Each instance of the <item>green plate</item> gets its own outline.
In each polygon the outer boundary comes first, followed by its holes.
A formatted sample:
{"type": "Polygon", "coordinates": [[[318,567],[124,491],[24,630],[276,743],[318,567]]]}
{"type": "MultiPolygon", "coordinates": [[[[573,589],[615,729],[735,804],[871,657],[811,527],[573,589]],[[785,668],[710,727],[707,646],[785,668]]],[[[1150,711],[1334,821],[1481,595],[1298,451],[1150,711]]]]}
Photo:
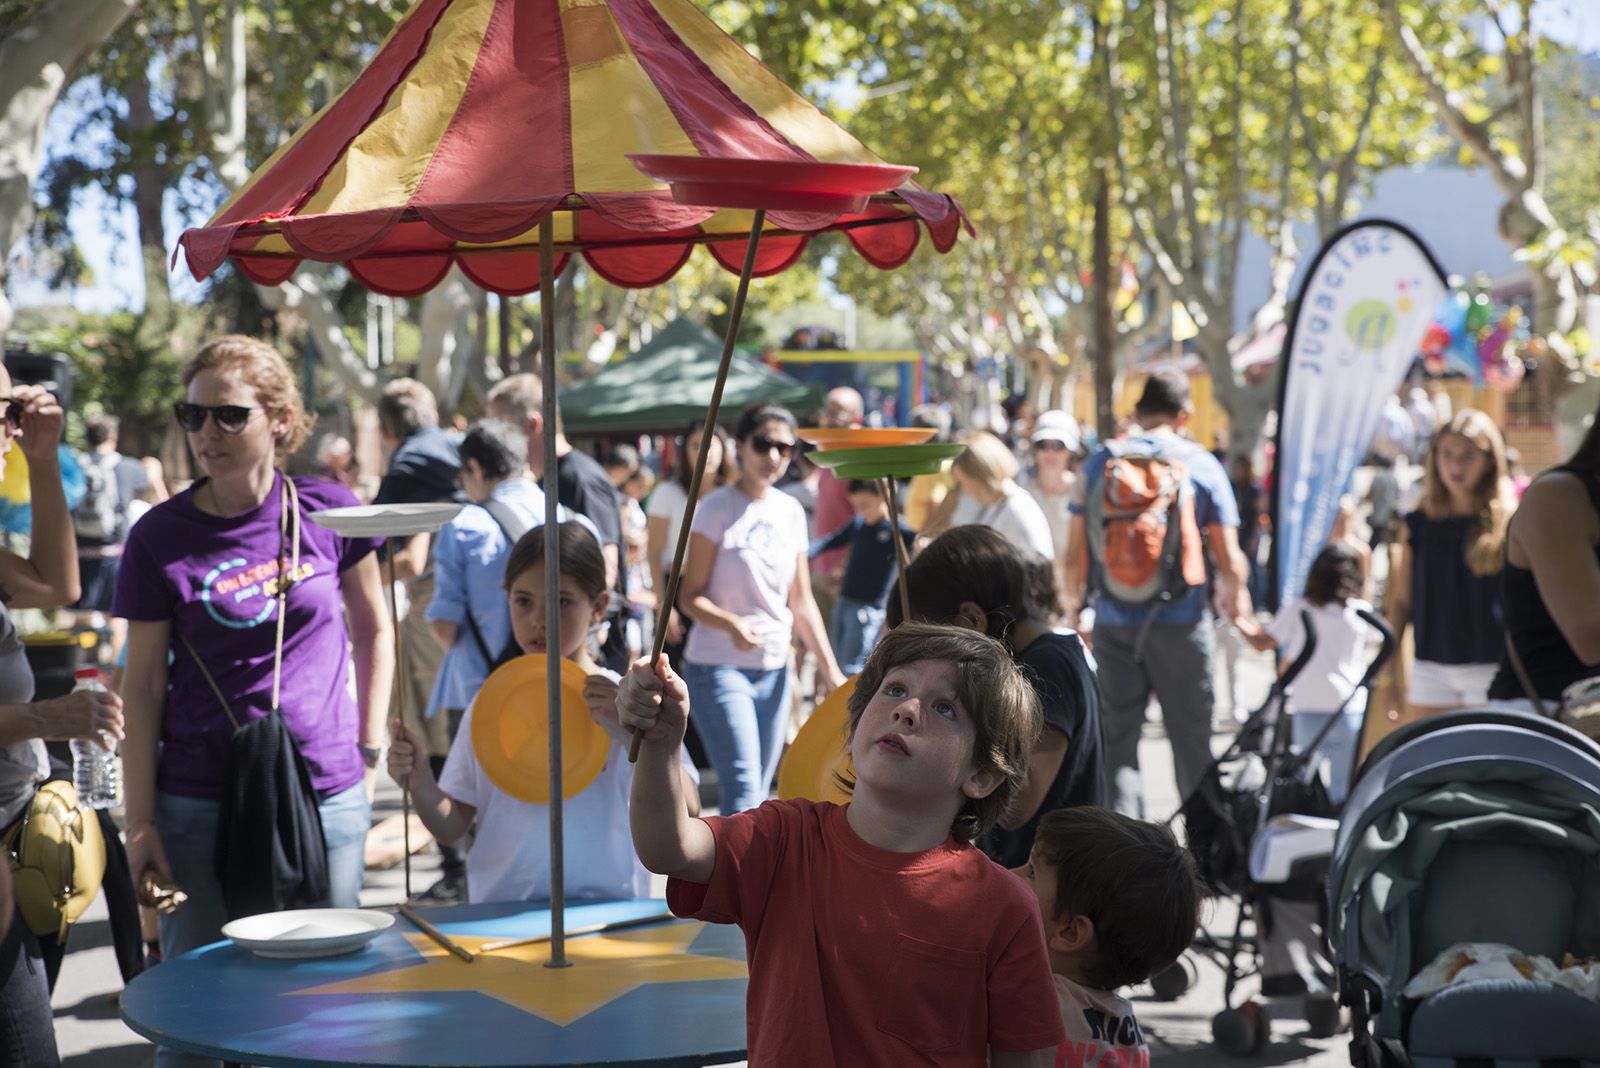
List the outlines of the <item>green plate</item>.
{"type": "Polygon", "coordinates": [[[808,455],[818,465],[832,468],[836,477],[842,480],[891,477],[905,478],[917,475],[938,473],[946,461],[960,454],[966,448],[962,443],[933,444],[819,450],[808,455]]]}

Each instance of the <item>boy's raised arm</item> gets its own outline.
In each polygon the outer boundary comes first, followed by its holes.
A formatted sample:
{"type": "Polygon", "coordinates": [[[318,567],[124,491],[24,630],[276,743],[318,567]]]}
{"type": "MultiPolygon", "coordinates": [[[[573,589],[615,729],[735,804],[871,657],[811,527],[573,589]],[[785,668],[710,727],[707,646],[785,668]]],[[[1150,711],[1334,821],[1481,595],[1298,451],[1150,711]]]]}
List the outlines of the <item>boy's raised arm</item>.
{"type": "Polygon", "coordinates": [[[689,815],[678,755],[686,730],[689,700],[686,685],[671,669],[664,654],[653,670],[647,658],[636,661],[619,686],[616,705],[621,725],[643,731],[644,739],[634,772],[630,800],[630,823],[634,845],[641,862],[652,872],[697,883],[708,883],[714,870],[715,839],[706,823],[689,815]]]}

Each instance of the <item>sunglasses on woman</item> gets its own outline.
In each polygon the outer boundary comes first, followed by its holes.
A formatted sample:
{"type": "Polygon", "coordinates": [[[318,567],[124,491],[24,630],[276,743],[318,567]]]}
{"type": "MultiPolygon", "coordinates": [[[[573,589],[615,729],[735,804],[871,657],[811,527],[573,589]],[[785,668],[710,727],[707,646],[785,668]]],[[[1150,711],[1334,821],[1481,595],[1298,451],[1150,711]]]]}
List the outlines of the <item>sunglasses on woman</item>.
{"type": "Polygon", "coordinates": [[[759,454],[768,454],[775,449],[780,457],[788,457],[795,447],[796,442],[778,439],[774,439],[764,435],[757,435],[750,439],[752,448],[759,454]]]}
{"type": "Polygon", "coordinates": [[[178,401],[174,406],[174,413],[181,428],[188,433],[200,433],[209,414],[220,430],[229,434],[237,434],[243,431],[249,421],[252,413],[261,409],[238,405],[220,405],[210,406],[178,401]]]}
{"type": "Polygon", "coordinates": [[[27,400],[6,397],[8,398],[0,398],[0,403],[4,403],[3,417],[8,431],[13,434],[17,433],[21,427],[21,421],[27,407],[27,400]]]}

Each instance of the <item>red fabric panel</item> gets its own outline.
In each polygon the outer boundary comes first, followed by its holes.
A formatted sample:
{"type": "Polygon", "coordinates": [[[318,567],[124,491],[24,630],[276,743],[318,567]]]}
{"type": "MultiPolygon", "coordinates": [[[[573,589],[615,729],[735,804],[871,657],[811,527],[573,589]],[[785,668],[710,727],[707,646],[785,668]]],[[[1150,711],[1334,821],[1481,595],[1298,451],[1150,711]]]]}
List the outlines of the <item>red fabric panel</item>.
{"type": "Polygon", "coordinates": [[[433,27],[452,0],[423,0],[362,72],[304,136],[267,171],[250,183],[219,222],[250,222],[268,215],[290,214],[303,204],[360,131],[379,113],[392,92],[424,52],[433,27]]]}
{"type": "Polygon", "coordinates": [[[840,212],[811,212],[775,210],[768,213],[768,219],[777,227],[788,230],[804,232],[814,232],[827,229],[840,221],[841,217],[840,212]]]}
{"type": "Polygon", "coordinates": [[[615,239],[623,239],[628,235],[623,232],[659,234],[675,232],[689,233],[702,222],[714,214],[716,209],[709,207],[678,204],[666,189],[647,193],[584,194],[584,200],[593,210],[589,216],[580,216],[582,229],[586,236],[593,230],[593,217],[598,216],[615,239]]]}
{"type": "Polygon", "coordinates": [[[961,227],[962,218],[952,211],[945,219],[935,223],[927,224],[930,237],[936,250],[942,254],[948,253],[957,241],[961,227]]]}
{"type": "Polygon", "coordinates": [[[417,208],[417,213],[438,232],[454,240],[477,243],[490,243],[508,240],[533,229],[539,220],[551,211],[564,198],[556,198],[520,203],[472,204],[417,208]]]}
{"type": "Polygon", "coordinates": [[[686,243],[597,249],[591,248],[583,256],[597,274],[612,284],[628,288],[647,288],[664,283],[674,275],[688,259],[693,250],[693,244],[686,243]]]}
{"type": "Polygon", "coordinates": [[[198,281],[202,281],[215,271],[227,257],[239,224],[202,228],[192,228],[184,232],[178,243],[185,250],[186,262],[194,278],[198,281]]]}
{"type": "Polygon", "coordinates": [[[401,207],[377,211],[306,216],[280,220],[280,229],[284,238],[292,248],[306,258],[327,262],[337,262],[361,255],[383,240],[399,221],[403,213],[401,207]]]}
{"type": "MultiPolygon", "coordinates": [[[[557,2],[551,1],[497,0],[475,65],[455,116],[431,159],[411,205],[453,211],[463,205],[496,205],[508,202],[519,206],[514,214],[523,219],[529,202],[545,202],[573,192],[571,124],[565,53],[557,2]]],[[[477,235],[474,240],[498,240],[477,235]]],[[[461,221],[452,215],[452,227],[461,221]]]]}
{"type": "Polygon", "coordinates": [[[447,253],[406,256],[362,258],[350,261],[347,265],[352,275],[371,291],[387,295],[408,298],[421,295],[431,289],[446,276],[455,258],[447,253]]]}
{"type": "Polygon", "coordinates": [[[909,218],[903,222],[876,225],[847,231],[849,239],[864,259],[879,269],[893,269],[903,265],[911,256],[919,242],[921,226],[915,218],[909,218]]]}
{"type": "MultiPolygon", "coordinates": [[[[481,252],[464,255],[459,260],[463,273],[481,288],[505,296],[519,296],[538,290],[540,283],[540,256],[535,252],[497,253],[481,252]]],[[[564,271],[570,258],[570,254],[562,253],[556,256],[555,273],[557,277],[564,271]]]]}
{"type": "Polygon", "coordinates": [[[775,159],[812,159],[786,140],[714,76],[694,52],[673,33],[648,0],[608,0],[613,17],[638,60],[701,155],[775,159]]]}
{"type": "Polygon", "coordinates": [[[236,255],[233,260],[237,268],[248,278],[255,283],[266,286],[275,286],[289,279],[299,267],[302,261],[296,258],[240,255],[236,255]]]}
{"type": "MultiPolygon", "coordinates": [[[[780,273],[795,263],[803,253],[810,239],[805,236],[782,236],[764,235],[758,248],[753,277],[764,277],[780,273]]],[[[706,247],[723,267],[736,275],[741,272],[748,244],[747,237],[708,243],[706,247]]]]}

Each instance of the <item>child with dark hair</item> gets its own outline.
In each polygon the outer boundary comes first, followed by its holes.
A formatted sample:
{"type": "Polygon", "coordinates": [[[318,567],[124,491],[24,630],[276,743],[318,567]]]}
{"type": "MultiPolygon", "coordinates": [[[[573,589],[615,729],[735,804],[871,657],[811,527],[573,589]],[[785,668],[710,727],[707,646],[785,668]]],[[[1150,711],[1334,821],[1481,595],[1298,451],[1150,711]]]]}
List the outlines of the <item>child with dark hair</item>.
{"type": "Polygon", "coordinates": [[[1327,782],[1329,800],[1338,806],[1346,796],[1366,705],[1366,693],[1354,691],[1365,670],[1368,649],[1376,634],[1358,613],[1373,607],[1360,596],[1365,580],[1362,557],[1348,541],[1338,541],[1326,546],[1312,562],[1303,595],[1283,605],[1264,632],[1258,626],[1244,631],[1246,639],[1258,650],[1277,650],[1282,666],[1294,661],[1304,644],[1302,609],[1309,610],[1315,632],[1313,657],[1292,686],[1293,713],[1291,739],[1296,750],[1310,745],[1327,721],[1343,707],[1342,719],[1321,742],[1319,755],[1328,765],[1327,782]]]}
{"type": "Polygon", "coordinates": [[[1149,1052],[1131,1005],[1116,990],[1143,981],[1175,961],[1189,945],[1197,929],[1200,891],[1194,860],[1165,826],[1139,821],[1103,808],[1087,806],[1050,812],[1040,823],[1031,854],[1018,873],[1032,886],[1040,905],[1066,1041],[1059,1047],[1055,1064],[1149,1066],[1149,1052]]]}
{"type": "MultiPolygon", "coordinates": [[[[843,578],[833,607],[830,636],[841,672],[848,677],[859,673],[882,628],[888,597],[895,579],[897,557],[887,503],[879,480],[850,480],[846,489],[855,515],[840,528],[811,540],[809,557],[848,545],[849,550],[843,578]]],[[[908,553],[915,538],[915,532],[901,520],[898,534],[908,553]]]]}
{"type": "Polygon", "coordinates": [[[747,1010],[750,1064],[807,1065],[1048,1066],[1064,1034],[1050,993],[1048,961],[1037,908],[1026,888],[970,845],[1005,811],[1022,785],[1041,718],[1034,695],[1001,643],[963,628],[906,624],[886,634],[869,657],[850,699],[848,743],[855,776],[847,806],[801,799],[774,801],[728,817],[692,819],[673,763],[688,717],[689,691],[665,661],[635,663],[616,700],[622,724],[645,733],[629,808],[635,844],[646,867],[668,877],[668,903],[677,915],[739,925],[745,934],[750,973],[747,1010]]]}
{"type": "MultiPolygon", "coordinates": [[[[1040,700],[1045,726],[1030,757],[1026,781],[1015,802],[978,844],[998,863],[1012,868],[1026,860],[1040,816],[1063,806],[1103,803],[1105,797],[1098,683],[1082,640],[1072,631],[1055,631],[1031,600],[1038,581],[1021,550],[991,527],[961,526],[948,531],[929,544],[908,566],[907,581],[913,619],[963,626],[1002,641],[1011,652],[1040,700]]],[[[890,628],[901,624],[899,599],[890,597],[887,616],[890,628]]]]}

